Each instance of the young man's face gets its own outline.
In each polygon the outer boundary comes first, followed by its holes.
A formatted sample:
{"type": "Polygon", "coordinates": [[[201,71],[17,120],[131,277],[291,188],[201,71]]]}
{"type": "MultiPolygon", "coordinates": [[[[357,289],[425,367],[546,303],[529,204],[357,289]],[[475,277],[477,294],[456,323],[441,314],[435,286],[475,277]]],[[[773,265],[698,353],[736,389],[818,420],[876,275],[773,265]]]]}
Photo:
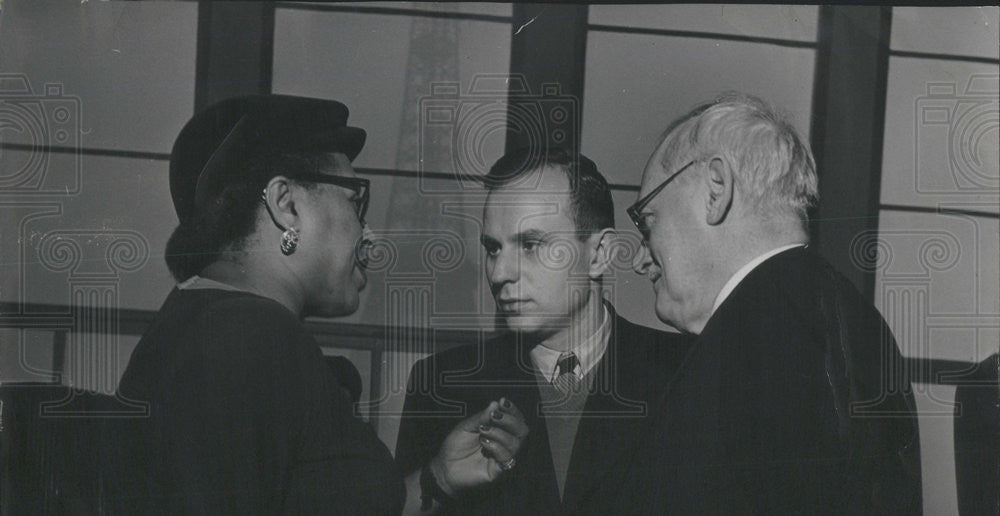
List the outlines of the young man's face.
{"type": "Polygon", "coordinates": [[[486,201],[481,241],[486,252],[485,271],[498,309],[510,329],[524,332],[542,340],[568,327],[589,301],[590,291],[588,271],[593,252],[584,241],[579,240],[571,206],[568,178],[562,170],[546,168],[532,173],[541,175],[534,190],[501,187],[491,192],[486,201]]]}

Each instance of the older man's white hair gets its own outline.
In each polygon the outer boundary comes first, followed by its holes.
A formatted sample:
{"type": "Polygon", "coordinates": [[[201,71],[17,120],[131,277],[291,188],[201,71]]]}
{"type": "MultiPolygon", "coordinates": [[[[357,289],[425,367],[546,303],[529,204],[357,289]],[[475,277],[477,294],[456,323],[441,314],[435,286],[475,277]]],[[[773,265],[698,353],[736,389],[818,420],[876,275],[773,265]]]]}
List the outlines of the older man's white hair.
{"type": "Polygon", "coordinates": [[[804,225],[807,221],[807,210],[818,201],[818,181],[814,159],[810,150],[787,120],[778,114],[759,98],[731,91],[699,106],[672,123],[666,132],[666,145],[662,166],[668,171],[688,160],[699,160],[719,156],[727,160],[734,173],[735,188],[750,202],[756,212],[764,215],[777,214],[791,214],[800,218],[804,225]]]}

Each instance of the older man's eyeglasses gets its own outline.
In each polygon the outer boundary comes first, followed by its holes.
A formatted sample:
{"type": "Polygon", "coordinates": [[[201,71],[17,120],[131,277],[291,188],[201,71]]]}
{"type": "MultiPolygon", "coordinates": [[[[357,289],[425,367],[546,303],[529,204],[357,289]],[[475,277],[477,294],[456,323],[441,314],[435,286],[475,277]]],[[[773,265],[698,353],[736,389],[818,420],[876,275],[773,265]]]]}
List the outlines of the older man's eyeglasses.
{"type": "Polygon", "coordinates": [[[355,192],[350,200],[354,205],[359,221],[364,225],[364,218],[367,211],[369,202],[370,180],[362,178],[339,176],[317,173],[300,173],[293,176],[295,180],[319,183],[330,184],[350,189],[355,192]]]}
{"type": "Polygon", "coordinates": [[[646,206],[672,181],[680,174],[694,164],[698,160],[692,160],[673,173],[665,180],[650,192],[630,206],[626,211],[632,221],[645,240],[649,239],[649,228],[645,221],[647,214],[642,213],[646,206]]]}

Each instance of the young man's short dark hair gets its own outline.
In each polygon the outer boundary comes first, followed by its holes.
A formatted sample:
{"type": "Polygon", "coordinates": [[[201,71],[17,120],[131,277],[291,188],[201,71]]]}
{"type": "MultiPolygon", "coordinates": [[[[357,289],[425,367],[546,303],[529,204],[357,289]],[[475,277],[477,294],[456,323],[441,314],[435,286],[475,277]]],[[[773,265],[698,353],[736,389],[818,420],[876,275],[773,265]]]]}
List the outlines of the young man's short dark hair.
{"type": "Polygon", "coordinates": [[[614,211],[613,202],[607,181],[599,171],[593,161],[581,154],[572,154],[560,147],[552,147],[542,151],[526,147],[522,147],[507,153],[496,161],[485,177],[484,183],[487,189],[491,191],[518,182],[527,174],[548,167],[558,168],[567,175],[570,185],[572,216],[578,231],[578,236],[581,240],[585,239],[592,233],[601,229],[614,227],[614,211]]]}

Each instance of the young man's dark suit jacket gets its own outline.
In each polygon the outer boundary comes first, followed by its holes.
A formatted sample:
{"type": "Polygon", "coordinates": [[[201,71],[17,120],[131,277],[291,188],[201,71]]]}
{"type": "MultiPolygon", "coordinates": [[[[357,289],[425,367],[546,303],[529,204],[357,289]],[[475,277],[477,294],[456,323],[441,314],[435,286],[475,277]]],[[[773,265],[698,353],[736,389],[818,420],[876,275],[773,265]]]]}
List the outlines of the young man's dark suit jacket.
{"type": "Polygon", "coordinates": [[[809,250],[801,247],[778,253],[751,271],[711,317],[656,409],[646,442],[638,448],[633,469],[622,478],[625,485],[616,505],[625,513],[802,513],[879,514],[920,513],[921,501],[918,432],[913,397],[893,337],[878,312],[847,280],[809,250]]]}
{"type": "Polygon", "coordinates": [[[544,418],[539,415],[539,392],[528,343],[518,343],[514,334],[505,334],[482,345],[468,345],[438,353],[417,363],[411,373],[396,449],[396,462],[407,474],[419,468],[436,454],[445,438],[460,420],[483,409],[492,401],[507,397],[523,412],[531,432],[516,455],[517,465],[492,484],[464,497],[453,509],[460,513],[539,514],[598,512],[604,507],[601,502],[614,495],[604,489],[624,472],[629,449],[636,444],[643,421],[648,418],[650,403],[658,397],[688,349],[690,339],[682,335],[663,332],[633,324],[618,315],[608,306],[613,325],[606,352],[595,368],[597,385],[615,386],[589,395],[579,425],[564,488],[564,497],[560,500],[544,418]]]}

